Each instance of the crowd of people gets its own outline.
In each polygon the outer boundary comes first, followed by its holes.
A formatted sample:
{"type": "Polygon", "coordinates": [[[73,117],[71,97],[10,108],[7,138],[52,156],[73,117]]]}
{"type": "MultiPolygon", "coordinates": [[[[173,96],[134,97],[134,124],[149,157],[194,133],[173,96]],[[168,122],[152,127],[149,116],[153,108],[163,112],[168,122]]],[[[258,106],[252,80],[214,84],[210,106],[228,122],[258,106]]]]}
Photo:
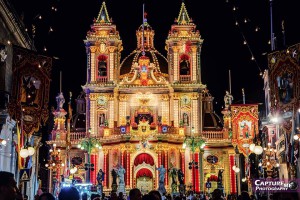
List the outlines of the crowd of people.
{"type": "MultiPolygon", "coordinates": [[[[249,196],[248,192],[241,192],[241,195],[230,195],[224,196],[221,190],[215,189],[210,196],[203,194],[205,193],[195,194],[190,191],[188,195],[181,194],[172,196],[169,194],[165,194],[161,195],[160,191],[154,190],[151,191],[147,194],[142,195],[141,191],[137,188],[134,188],[129,191],[129,195],[126,197],[121,191],[117,196],[117,192],[111,192],[109,196],[105,196],[105,194],[100,195],[95,193],[90,196],[86,193],[80,194],[78,190],[74,187],[63,187],[58,195],[58,200],[256,200],[270,200],[268,199],[277,200],[298,200],[297,193],[275,193],[268,196],[257,198],[253,195],[249,196]]],[[[13,174],[9,172],[0,171],[0,200],[25,200],[18,188],[13,174]]],[[[34,197],[35,200],[57,200],[51,193],[44,192],[34,197]]]]}

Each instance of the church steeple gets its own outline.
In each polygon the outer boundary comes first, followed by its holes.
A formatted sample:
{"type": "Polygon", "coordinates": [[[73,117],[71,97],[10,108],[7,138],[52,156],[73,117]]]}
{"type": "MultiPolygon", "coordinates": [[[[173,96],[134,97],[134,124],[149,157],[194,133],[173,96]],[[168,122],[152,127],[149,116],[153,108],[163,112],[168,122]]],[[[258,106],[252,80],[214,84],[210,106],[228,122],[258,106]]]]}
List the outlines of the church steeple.
{"type": "Polygon", "coordinates": [[[116,26],[109,17],[105,1],[103,1],[98,15],[91,26],[91,30],[87,32],[87,36],[85,41],[88,64],[87,69],[87,83],[100,84],[112,83],[118,76],[116,66],[119,66],[120,58],[120,53],[122,50],[122,42],[120,38],[119,33],[116,28],[116,26]]]}
{"type": "Polygon", "coordinates": [[[183,25],[188,24],[191,22],[193,21],[189,18],[189,17],[184,1],[182,1],[182,2],[178,18],[177,17],[177,22],[179,25],[183,25]]]}
{"type": "Polygon", "coordinates": [[[154,35],[155,35],[154,31],[150,25],[149,24],[147,20],[147,13],[144,13],[144,24],[141,25],[136,32],[137,40],[137,49],[142,50],[144,47],[144,50],[150,49],[154,49],[154,35]]]}
{"type": "Polygon", "coordinates": [[[101,23],[111,23],[111,21],[108,14],[106,6],[105,1],[103,1],[99,12],[98,16],[96,20],[96,22],[101,23]]]}
{"type": "Polygon", "coordinates": [[[192,21],[188,13],[184,2],[182,2],[179,14],[177,19],[175,19],[175,22],[172,26],[166,41],[166,48],[168,52],[170,83],[190,84],[192,83],[201,84],[201,66],[200,57],[201,49],[203,41],[201,38],[200,32],[196,29],[196,25],[192,21]]]}

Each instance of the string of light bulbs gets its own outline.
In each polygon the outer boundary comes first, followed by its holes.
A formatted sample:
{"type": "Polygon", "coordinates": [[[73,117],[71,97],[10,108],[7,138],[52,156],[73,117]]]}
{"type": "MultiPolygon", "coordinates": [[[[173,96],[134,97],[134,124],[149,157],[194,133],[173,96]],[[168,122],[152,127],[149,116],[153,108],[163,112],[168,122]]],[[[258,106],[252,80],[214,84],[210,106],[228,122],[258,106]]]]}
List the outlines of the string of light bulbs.
{"type": "MultiPolygon", "coordinates": [[[[243,44],[246,45],[249,52],[251,56],[251,58],[250,58],[255,64],[259,71],[260,76],[264,75],[263,74],[263,70],[262,72],[261,68],[258,63],[256,58],[255,57],[250,45],[244,33],[237,17],[237,11],[239,10],[237,6],[233,3],[232,8],[233,15],[235,24],[237,27],[240,33],[243,40],[243,44]]],[[[244,17],[243,20],[239,20],[242,21],[245,23],[245,24],[251,22],[252,20],[247,17],[244,17]]],[[[260,30],[260,27],[256,25],[254,31],[257,32],[260,30]]],[[[228,2],[230,1],[226,0],[226,3],[230,3],[228,2]]]]}

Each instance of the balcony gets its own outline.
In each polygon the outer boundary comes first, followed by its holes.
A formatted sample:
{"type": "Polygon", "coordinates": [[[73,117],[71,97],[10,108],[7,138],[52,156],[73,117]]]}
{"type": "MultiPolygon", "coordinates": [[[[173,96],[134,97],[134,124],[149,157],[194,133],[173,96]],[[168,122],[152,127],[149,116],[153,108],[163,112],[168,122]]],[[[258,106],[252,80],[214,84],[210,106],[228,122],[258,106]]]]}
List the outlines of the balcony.
{"type": "Polygon", "coordinates": [[[106,76],[100,76],[98,77],[97,78],[97,83],[107,83],[108,79],[108,77],[106,76]]]}
{"type": "Polygon", "coordinates": [[[189,83],[191,80],[191,75],[180,75],[180,82],[183,83],[189,83]]]}
{"type": "Polygon", "coordinates": [[[207,138],[208,139],[225,139],[222,131],[207,131],[206,133],[206,131],[202,133],[203,137],[207,138]]]}

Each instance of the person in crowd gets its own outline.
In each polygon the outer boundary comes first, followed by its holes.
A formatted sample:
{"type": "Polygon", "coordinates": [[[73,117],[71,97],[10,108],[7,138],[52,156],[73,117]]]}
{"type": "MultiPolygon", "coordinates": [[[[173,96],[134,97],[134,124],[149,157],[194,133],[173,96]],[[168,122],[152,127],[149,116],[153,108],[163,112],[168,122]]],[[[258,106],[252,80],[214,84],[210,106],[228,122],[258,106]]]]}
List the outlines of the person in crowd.
{"type": "Polygon", "coordinates": [[[63,188],[62,188],[59,194],[58,199],[61,200],[80,200],[80,195],[78,191],[75,187],[65,187],[63,188]]]}
{"type": "Polygon", "coordinates": [[[134,188],[130,190],[129,193],[129,199],[132,200],[141,200],[142,199],[142,195],[140,190],[138,188],[134,188]]]}
{"type": "Polygon", "coordinates": [[[123,192],[119,192],[118,200],[124,200],[123,192]]]}
{"type": "Polygon", "coordinates": [[[109,200],[118,200],[118,197],[116,192],[111,192],[109,200]]]}
{"type": "Polygon", "coordinates": [[[54,196],[50,193],[43,193],[39,196],[38,200],[55,200],[54,196]]]}
{"type": "Polygon", "coordinates": [[[17,187],[17,184],[12,173],[4,171],[0,171],[0,200],[23,200],[22,196],[17,187]]]}
{"type": "Polygon", "coordinates": [[[153,190],[148,193],[151,195],[153,195],[154,199],[155,200],[162,200],[162,197],[159,191],[155,190],[153,190]]]}
{"type": "Polygon", "coordinates": [[[222,195],[222,193],[220,189],[215,189],[212,194],[212,200],[223,200],[222,195]]]}
{"type": "Polygon", "coordinates": [[[88,200],[88,194],[87,193],[83,193],[81,199],[82,200],[88,200]]]}
{"type": "Polygon", "coordinates": [[[98,200],[102,200],[101,199],[99,194],[93,194],[95,193],[91,194],[91,196],[90,200],[96,200],[94,199],[98,200]]]}

